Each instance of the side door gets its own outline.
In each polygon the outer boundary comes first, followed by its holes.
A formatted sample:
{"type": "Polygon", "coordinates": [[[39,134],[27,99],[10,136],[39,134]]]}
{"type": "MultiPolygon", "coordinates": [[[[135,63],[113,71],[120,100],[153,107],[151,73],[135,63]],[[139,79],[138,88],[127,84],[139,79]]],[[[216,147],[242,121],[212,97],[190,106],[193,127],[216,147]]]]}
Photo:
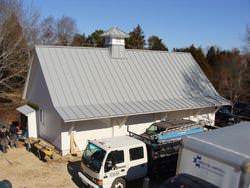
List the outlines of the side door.
{"type": "Polygon", "coordinates": [[[103,180],[105,185],[110,185],[110,188],[113,182],[116,178],[126,176],[126,166],[124,154],[125,153],[124,150],[116,150],[110,152],[107,157],[104,166],[104,175],[103,180]]]}
{"type": "Polygon", "coordinates": [[[140,146],[135,147],[129,148],[129,158],[127,174],[127,179],[130,180],[138,179],[146,176],[147,174],[147,154],[146,147],[140,146]]]}

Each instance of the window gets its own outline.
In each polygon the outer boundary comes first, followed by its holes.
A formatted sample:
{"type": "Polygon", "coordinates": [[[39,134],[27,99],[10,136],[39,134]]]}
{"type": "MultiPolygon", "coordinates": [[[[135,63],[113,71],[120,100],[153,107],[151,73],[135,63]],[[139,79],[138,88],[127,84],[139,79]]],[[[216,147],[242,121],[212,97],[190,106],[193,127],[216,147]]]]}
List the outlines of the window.
{"type": "Polygon", "coordinates": [[[88,143],[88,144],[84,152],[83,151],[82,162],[92,170],[96,172],[99,172],[101,168],[104,158],[106,154],[106,151],[105,151],[101,148],[92,143],[88,143]]]}
{"type": "Polygon", "coordinates": [[[131,161],[141,159],[144,157],[143,147],[136,147],[138,148],[133,148],[129,150],[130,158],[131,161]]]}
{"type": "Polygon", "coordinates": [[[118,151],[114,151],[110,152],[107,158],[107,160],[111,160],[113,163],[114,164],[123,163],[124,161],[124,151],[122,150],[118,151]]]}
{"type": "Polygon", "coordinates": [[[113,151],[108,154],[105,164],[105,172],[106,172],[110,171],[113,167],[113,166],[117,164],[125,162],[124,161],[124,151],[122,150],[118,151],[113,151]]]}
{"type": "Polygon", "coordinates": [[[44,113],[42,109],[39,109],[39,121],[42,123],[44,123],[44,113]]]}

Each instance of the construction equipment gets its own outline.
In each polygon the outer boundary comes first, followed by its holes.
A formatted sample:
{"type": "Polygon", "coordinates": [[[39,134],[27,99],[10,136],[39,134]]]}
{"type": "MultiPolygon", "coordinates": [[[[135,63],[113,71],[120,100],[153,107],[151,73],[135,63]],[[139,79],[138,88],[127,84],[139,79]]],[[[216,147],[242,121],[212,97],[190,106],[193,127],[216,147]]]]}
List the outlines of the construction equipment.
{"type": "Polygon", "coordinates": [[[40,160],[46,161],[52,159],[55,151],[55,147],[51,145],[45,141],[40,139],[34,138],[28,138],[26,141],[27,150],[31,151],[32,152],[36,155],[37,155],[40,160]]]}

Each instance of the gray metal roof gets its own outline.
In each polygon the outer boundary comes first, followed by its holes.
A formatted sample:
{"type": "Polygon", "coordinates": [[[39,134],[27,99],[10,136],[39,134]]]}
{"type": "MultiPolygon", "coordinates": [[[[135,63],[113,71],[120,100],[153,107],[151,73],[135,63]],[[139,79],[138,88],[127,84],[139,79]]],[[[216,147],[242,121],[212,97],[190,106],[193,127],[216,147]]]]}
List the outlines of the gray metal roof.
{"type": "Polygon", "coordinates": [[[16,110],[25,115],[27,115],[35,111],[35,109],[34,109],[28,105],[24,105],[22,106],[21,106],[17,108],[16,109],[16,110]]]}
{"type": "Polygon", "coordinates": [[[118,38],[128,38],[129,36],[128,34],[120,30],[120,29],[116,27],[113,27],[111,28],[102,34],[101,36],[105,37],[118,38]]]}
{"type": "Polygon", "coordinates": [[[250,122],[241,122],[239,124],[202,133],[199,133],[186,137],[183,142],[185,147],[198,151],[202,152],[204,154],[235,165],[242,165],[246,160],[250,161],[250,149],[249,145],[250,141],[250,122]]]}
{"type": "Polygon", "coordinates": [[[228,101],[219,96],[198,65],[189,53],[171,53],[160,51],[139,50],[127,49],[124,52],[124,59],[111,58],[108,48],[65,47],[54,46],[36,46],[36,51],[47,85],[54,106],[65,122],[82,120],[124,116],[189,109],[201,108],[228,104],[228,101]]]}

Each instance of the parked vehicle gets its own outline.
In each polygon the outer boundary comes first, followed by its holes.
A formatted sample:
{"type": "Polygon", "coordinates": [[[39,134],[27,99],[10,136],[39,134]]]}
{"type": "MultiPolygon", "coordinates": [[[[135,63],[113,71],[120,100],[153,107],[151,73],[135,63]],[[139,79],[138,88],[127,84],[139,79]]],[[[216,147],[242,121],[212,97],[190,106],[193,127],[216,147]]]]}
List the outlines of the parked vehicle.
{"type": "Polygon", "coordinates": [[[249,122],[250,118],[250,103],[242,102],[236,102],[233,107],[233,113],[239,117],[239,118],[243,120],[248,120],[249,122]]]}
{"type": "Polygon", "coordinates": [[[181,148],[179,157],[178,162],[177,174],[188,174],[221,188],[250,188],[250,146],[249,148],[250,138],[249,134],[250,132],[250,122],[243,122],[238,124],[215,130],[204,133],[188,136],[183,139],[183,144],[181,148]]]}
{"type": "Polygon", "coordinates": [[[160,185],[159,188],[181,188],[179,187],[188,188],[218,188],[217,186],[213,185],[210,183],[197,177],[195,177],[189,174],[181,174],[169,179],[160,185]]]}
{"type": "MultiPolygon", "coordinates": [[[[153,132],[148,129],[144,135],[138,135],[129,131],[130,136],[125,136],[89,141],[89,142],[82,156],[81,170],[78,174],[84,184],[95,188],[99,187],[108,188],[122,188],[126,187],[126,182],[148,176],[152,178],[165,177],[172,177],[175,173],[179,149],[181,141],[181,137],[184,133],[191,134],[190,131],[197,128],[197,124],[190,125],[181,124],[181,126],[172,127],[171,131],[167,130],[153,132]]],[[[160,123],[161,127],[167,122],[160,123]]],[[[153,126],[160,127],[154,124],[153,126]]]]}
{"type": "Polygon", "coordinates": [[[12,188],[12,185],[10,181],[8,180],[3,180],[1,181],[0,182],[0,188],[12,188]]]}
{"type": "Polygon", "coordinates": [[[237,116],[232,113],[232,106],[226,105],[228,106],[222,106],[215,114],[215,122],[216,126],[218,126],[222,127],[234,124],[239,122],[240,120],[237,116]]]}

